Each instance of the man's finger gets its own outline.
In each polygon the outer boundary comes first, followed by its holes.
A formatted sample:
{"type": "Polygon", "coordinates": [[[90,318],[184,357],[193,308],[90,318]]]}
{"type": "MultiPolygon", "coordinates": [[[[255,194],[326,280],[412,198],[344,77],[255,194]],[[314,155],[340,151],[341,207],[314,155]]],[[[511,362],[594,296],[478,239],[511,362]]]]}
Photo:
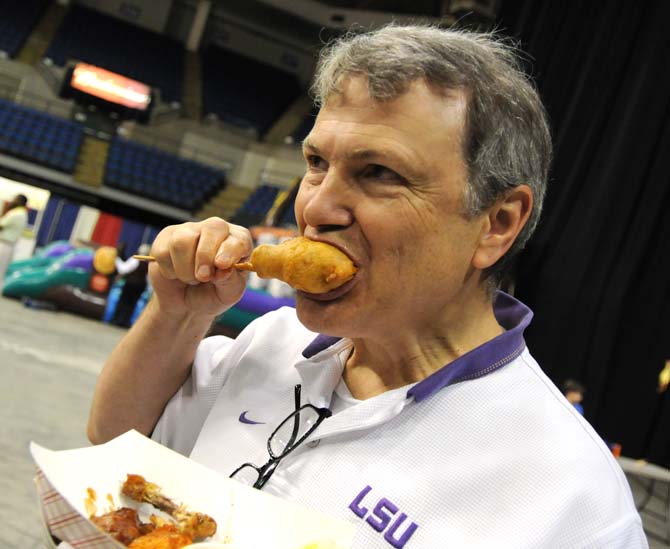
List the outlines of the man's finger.
{"type": "Polygon", "coordinates": [[[173,268],[178,279],[189,284],[195,284],[198,282],[195,276],[195,256],[198,243],[200,236],[200,231],[189,224],[185,224],[176,228],[172,234],[169,246],[170,255],[172,262],[173,268]]]}
{"type": "Polygon", "coordinates": [[[228,238],[221,243],[215,258],[215,265],[217,269],[224,270],[231,268],[236,263],[248,258],[253,248],[253,242],[249,231],[243,227],[230,224],[229,229],[230,233],[228,238]]]}
{"type": "Polygon", "coordinates": [[[229,225],[223,219],[217,218],[210,218],[202,222],[197,248],[195,255],[195,278],[201,282],[206,282],[212,280],[216,269],[215,264],[215,258],[223,241],[229,237],[229,225]]]}

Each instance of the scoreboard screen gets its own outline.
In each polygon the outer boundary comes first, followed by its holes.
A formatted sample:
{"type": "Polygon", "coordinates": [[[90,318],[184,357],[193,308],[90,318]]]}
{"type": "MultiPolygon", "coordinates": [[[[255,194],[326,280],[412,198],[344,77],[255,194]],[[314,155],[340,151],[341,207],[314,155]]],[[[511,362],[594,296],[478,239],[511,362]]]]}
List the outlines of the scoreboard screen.
{"type": "Polygon", "coordinates": [[[137,111],[146,111],[150,106],[152,99],[151,88],[145,84],[99,67],[84,63],[77,63],[72,70],[69,82],[70,88],[84,94],[137,111]]]}

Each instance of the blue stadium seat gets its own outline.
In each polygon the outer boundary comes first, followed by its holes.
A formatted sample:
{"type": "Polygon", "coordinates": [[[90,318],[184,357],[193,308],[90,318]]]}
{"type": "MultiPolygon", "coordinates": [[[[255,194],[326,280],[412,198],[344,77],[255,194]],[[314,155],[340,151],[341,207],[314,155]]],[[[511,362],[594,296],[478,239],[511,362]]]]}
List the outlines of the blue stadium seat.
{"type": "Polygon", "coordinates": [[[115,137],[112,143],[107,161],[104,180],[105,185],[136,194],[193,212],[225,185],[225,173],[192,161],[186,160],[160,150],[115,137]]]}
{"type": "Polygon", "coordinates": [[[202,55],[203,70],[202,95],[204,112],[216,114],[220,119],[239,126],[255,128],[259,135],[263,135],[300,94],[300,86],[296,76],[237,53],[210,45],[202,55]]]}
{"type": "Polygon", "coordinates": [[[48,4],[48,0],[0,0],[0,51],[4,51],[9,58],[14,58],[29,36],[48,4]]]}
{"type": "Polygon", "coordinates": [[[83,126],[33,109],[3,101],[0,105],[1,113],[0,119],[0,149],[13,155],[71,174],[75,168],[77,158],[83,137],[83,126]]]}
{"type": "Polygon", "coordinates": [[[264,184],[260,186],[248,197],[239,210],[236,215],[258,217],[261,219],[268,213],[273,204],[280,189],[276,186],[264,184]]]}

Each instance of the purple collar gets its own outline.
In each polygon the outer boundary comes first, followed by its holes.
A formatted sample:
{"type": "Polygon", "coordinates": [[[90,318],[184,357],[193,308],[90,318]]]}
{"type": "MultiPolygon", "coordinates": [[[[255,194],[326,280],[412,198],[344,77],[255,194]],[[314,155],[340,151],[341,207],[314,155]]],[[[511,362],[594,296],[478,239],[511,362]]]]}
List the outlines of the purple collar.
{"type": "MultiPolygon", "coordinates": [[[[461,356],[413,386],[408,392],[408,397],[413,397],[418,403],[451,384],[484,376],[507,364],[519,356],[525,347],[523,332],[532,319],[533,313],[528,307],[513,297],[503,292],[497,292],[494,304],[494,313],[498,322],[506,331],[502,334],[461,356]]],[[[342,338],[320,334],[303,351],[303,356],[308,359],[334,344],[342,338]]]]}

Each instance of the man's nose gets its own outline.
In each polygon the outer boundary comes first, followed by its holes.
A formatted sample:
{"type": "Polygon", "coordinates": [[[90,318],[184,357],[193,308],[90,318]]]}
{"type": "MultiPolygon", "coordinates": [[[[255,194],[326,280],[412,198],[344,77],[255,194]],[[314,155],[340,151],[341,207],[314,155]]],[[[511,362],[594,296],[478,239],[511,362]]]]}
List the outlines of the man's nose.
{"type": "Polygon", "coordinates": [[[343,180],[333,173],[328,173],[322,182],[309,190],[302,216],[306,224],[320,230],[335,230],[350,226],[353,221],[353,199],[351,191],[343,180]]]}

